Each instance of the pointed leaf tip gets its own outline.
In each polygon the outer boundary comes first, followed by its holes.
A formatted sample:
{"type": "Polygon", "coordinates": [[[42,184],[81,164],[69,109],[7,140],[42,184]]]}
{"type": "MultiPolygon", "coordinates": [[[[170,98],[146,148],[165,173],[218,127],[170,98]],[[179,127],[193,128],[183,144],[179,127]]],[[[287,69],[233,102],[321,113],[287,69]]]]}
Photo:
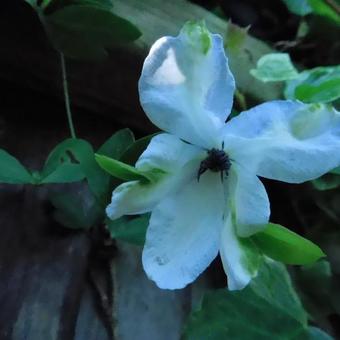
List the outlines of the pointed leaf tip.
{"type": "Polygon", "coordinates": [[[211,39],[211,34],[207,28],[204,21],[200,21],[188,21],[184,26],[181,31],[181,32],[194,48],[197,48],[201,53],[206,54],[207,54],[210,49],[212,44],[211,39]]]}
{"type": "Polygon", "coordinates": [[[275,260],[288,264],[295,265],[304,265],[313,263],[327,255],[317,245],[305,238],[278,224],[269,223],[265,230],[254,235],[252,237],[254,241],[264,254],[275,260]]]}

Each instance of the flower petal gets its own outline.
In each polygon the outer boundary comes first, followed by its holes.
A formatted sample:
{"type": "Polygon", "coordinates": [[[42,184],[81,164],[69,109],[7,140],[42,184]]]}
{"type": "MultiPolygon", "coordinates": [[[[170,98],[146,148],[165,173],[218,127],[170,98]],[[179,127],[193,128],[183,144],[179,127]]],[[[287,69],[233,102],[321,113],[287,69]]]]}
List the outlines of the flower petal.
{"type": "Polygon", "coordinates": [[[123,215],[139,214],[151,211],[165,196],[170,194],[187,183],[196,178],[201,158],[206,154],[202,149],[183,142],[178,137],[168,134],[160,134],[152,138],[147,148],[140,157],[136,164],[136,168],[141,171],[161,170],[165,173],[159,173],[157,182],[150,182],[146,183],[139,181],[133,181],[124,183],[118,186],[112,193],[112,200],[106,211],[109,218],[114,219],[121,217],[123,215]]]}
{"type": "Polygon", "coordinates": [[[183,166],[190,161],[197,159],[197,166],[199,166],[200,161],[205,157],[206,153],[205,151],[197,147],[182,141],[176,136],[165,133],[159,134],[152,138],[146,150],[141,155],[136,164],[136,169],[143,171],[148,171],[154,169],[160,169],[169,173],[180,171],[183,166]]]}
{"type": "Polygon", "coordinates": [[[147,232],[145,245],[143,253],[143,265],[147,274],[160,288],[171,289],[182,288],[193,281],[197,276],[205,270],[218,253],[220,233],[223,223],[223,212],[225,204],[223,189],[218,175],[210,172],[203,175],[200,181],[194,180],[175,194],[166,198],[153,210],[147,232]]]}
{"type": "Polygon", "coordinates": [[[270,206],[268,197],[264,186],[254,173],[251,173],[237,164],[232,164],[227,182],[228,201],[230,205],[230,210],[234,212],[237,235],[241,237],[247,237],[264,229],[269,220],[270,212],[270,206]]]}
{"type": "Polygon", "coordinates": [[[107,216],[111,219],[116,219],[124,215],[142,214],[150,211],[166,196],[177,190],[197,176],[197,164],[190,162],[181,169],[180,173],[172,174],[162,174],[158,181],[145,183],[140,181],[132,181],[124,183],[115,188],[112,194],[111,203],[107,206],[106,211],[107,216]]]}
{"type": "Polygon", "coordinates": [[[287,101],[274,101],[257,106],[250,110],[242,113],[229,122],[224,129],[224,138],[226,147],[229,151],[231,157],[241,163],[246,167],[255,167],[257,175],[291,183],[299,183],[316,178],[336,167],[340,164],[340,113],[329,106],[318,104],[307,105],[299,102],[287,101]]]}
{"type": "Polygon", "coordinates": [[[228,290],[240,290],[244,288],[257,273],[262,258],[257,249],[250,238],[241,238],[237,237],[234,224],[232,222],[231,213],[225,221],[221,236],[220,254],[223,266],[228,278],[228,290]]]}
{"type": "Polygon", "coordinates": [[[176,135],[185,140],[194,144],[206,147],[216,146],[216,138],[218,129],[223,125],[231,109],[234,89],[234,79],[229,69],[224,51],[222,38],[218,35],[212,34],[201,24],[188,23],[177,37],[164,37],[158,40],[152,47],[149,54],[144,63],[142,74],[139,83],[140,100],[143,107],[150,120],[161,129],[176,135]]]}

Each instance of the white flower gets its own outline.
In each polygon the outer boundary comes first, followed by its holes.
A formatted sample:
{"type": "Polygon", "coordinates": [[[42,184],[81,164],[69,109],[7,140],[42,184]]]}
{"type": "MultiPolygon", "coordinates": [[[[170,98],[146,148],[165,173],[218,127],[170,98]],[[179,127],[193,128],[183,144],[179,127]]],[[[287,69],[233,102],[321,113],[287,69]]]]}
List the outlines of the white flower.
{"type": "Polygon", "coordinates": [[[316,178],[334,168],[340,164],[340,115],[332,108],[320,105],[311,105],[290,101],[273,101],[254,107],[225,123],[231,110],[234,90],[234,79],[228,67],[221,37],[210,33],[203,25],[188,23],[177,37],[163,37],[155,43],[145,61],[139,84],[140,100],[147,115],[154,124],[166,132],[154,137],[135,165],[141,171],[156,169],[162,170],[159,181],[146,183],[138,181],[125,182],[114,190],[111,203],[107,208],[107,215],[113,219],[126,215],[152,212],[143,253],[143,265],[147,274],[161,288],[174,289],[183,287],[194,280],[203,271],[219,253],[227,276],[229,290],[242,289],[256,275],[260,254],[248,236],[260,231],[269,220],[270,210],[269,202],[265,188],[257,176],[293,183],[299,183],[316,178]]]}

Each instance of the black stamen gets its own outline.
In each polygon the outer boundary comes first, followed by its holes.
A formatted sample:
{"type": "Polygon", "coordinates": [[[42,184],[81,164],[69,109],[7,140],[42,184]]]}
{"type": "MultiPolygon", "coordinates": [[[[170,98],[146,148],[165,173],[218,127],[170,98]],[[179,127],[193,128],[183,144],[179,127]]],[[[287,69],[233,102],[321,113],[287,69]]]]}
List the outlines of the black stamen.
{"type": "MultiPolygon", "coordinates": [[[[210,170],[214,172],[220,172],[221,174],[221,180],[223,183],[223,178],[224,172],[228,177],[228,173],[231,166],[231,161],[228,155],[224,150],[220,150],[213,148],[207,152],[208,154],[207,158],[202,161],[200,165],[197,176],[197,180],[199,181],[201,175],[208,170],[210,170]]],[[[222,142],[222,148],[224,148],[224,142],[222,142]]]]}

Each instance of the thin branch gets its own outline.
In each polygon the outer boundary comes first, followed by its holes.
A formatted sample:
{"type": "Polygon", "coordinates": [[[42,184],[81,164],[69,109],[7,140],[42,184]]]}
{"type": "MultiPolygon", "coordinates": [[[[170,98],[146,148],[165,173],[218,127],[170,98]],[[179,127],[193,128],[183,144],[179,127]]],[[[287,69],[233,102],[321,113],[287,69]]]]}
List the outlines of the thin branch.
{"type": "Polygon", "coordinates": [[[73,122],[71,109],[70,104],[69,90],[68,85],[66,67],[65,58],[63,53],[60,53],[61,63],[62,74],[63,86],[64,95],[65,105],[70,133],[72,138],[76,139],[76,136],[73,122]]]}

